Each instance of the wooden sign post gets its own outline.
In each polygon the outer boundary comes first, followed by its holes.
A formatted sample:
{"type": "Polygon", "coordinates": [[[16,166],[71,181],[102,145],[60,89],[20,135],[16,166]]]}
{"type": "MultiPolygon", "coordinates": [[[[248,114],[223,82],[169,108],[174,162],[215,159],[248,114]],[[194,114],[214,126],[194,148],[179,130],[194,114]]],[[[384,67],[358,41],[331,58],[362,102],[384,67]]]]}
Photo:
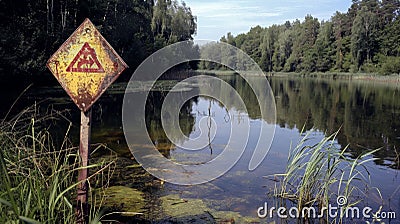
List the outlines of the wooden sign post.
{"type": "Polygon", "coordinates": [[[87,201],[88,185],[88,171],[87,167],[89,162],[90,148],[91,122],[91,107],[106,90],[128,66],[127,65],[104,38],[89,19],[86,19],[51,57],[46,65],[81,111],[80,146],[81,167],[78,173],[78,190],[76,212],[77,210],[77,223],[83,223],[87,222],[88,214],[88,205],[87,201]]]}
{"type": "Polygon", "coordinates": [[[79,152],[81,158],[82,164],[81,163],[82,169],[79,169],[78,174],[78,182],[79,182],[77,194],[77,199],[76,212],[77,220],[81,223],[88,220],[87,219],[89,209],[87,201],[88,197],[88,181],[87,183],[88,175],[88,169],[86,168],[89,164],[90,141],[91,131],[91,114],[92,110],[91,108],[86,112],[81,111],[80,137],[80,141],[79,152]]]}

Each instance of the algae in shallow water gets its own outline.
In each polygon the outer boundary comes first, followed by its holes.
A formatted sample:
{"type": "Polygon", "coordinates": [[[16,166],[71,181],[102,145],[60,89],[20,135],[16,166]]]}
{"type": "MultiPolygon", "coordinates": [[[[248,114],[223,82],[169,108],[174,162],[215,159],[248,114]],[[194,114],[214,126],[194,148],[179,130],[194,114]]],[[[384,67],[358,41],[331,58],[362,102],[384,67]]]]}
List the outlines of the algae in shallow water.
{"type": "Polygon", "coordinates": [[[198,199],[188,199],[188,200],[180,198],[179,195],[166,195],[168,196],[161,197],[162,205],[165,214],[172,217],[176,217],[189,216],[202,214],[205,212],[209,211],[209,210],[202,200],[198,199]]]}
{"type": "Polygon", "coordinates": [[[115,208],[122,212],[134,212],[132,213],[142,212],[145,205],[145,201],[143,197],[143,193],[142,192],[132,188],[121,186],[113,186],[105,189],[104,194],[104,199],[103,206],[111,208],[115,208]]]}
{"type": "Polygon", "coordinates": [[[261,219],[245,216],[241,216],[238,212],[226,211],[218,211],[213,208],[208,207],[204,201],[200,199],[184,199],[176,194],[168,195],[160,198],[162,202],[162,207],[165,215],[179,221],[178,223],[184,220],[190,223],[259,223],[261,219]]]}

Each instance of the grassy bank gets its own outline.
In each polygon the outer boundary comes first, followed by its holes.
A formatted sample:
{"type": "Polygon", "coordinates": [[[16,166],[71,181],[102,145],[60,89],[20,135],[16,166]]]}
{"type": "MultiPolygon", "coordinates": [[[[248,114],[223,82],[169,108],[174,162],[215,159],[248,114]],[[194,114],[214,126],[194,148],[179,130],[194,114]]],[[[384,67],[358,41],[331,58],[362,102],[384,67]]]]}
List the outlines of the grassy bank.
{"type": "Polygon", "coordinates": [[[201,74],[210,75],[208,74],[214,75],[212,74],[217,75],[233,75],[238,74],[234,71],[230,70],[202,70],[198,69],[200,70],[194,70],[193,72],[196,74],[201,74]]]}
{"type": "MultiPolygon", "coordinates": [[[[400,74],[385,75],[381,75],[374,73],[356,73],[334,72],[327,72],[323,73],[319,72],[310,73],[306,74],[307,73],[283,72],[264,72],[265,75],[271,77],[298,77],[321,78],[325,79],[356,80],[364,80],[380,82],[385,82],[400,83],[400,74]]],[[[234,71],[228,70],[195,70],[194,72],[198,74],[219,75],[217,76],[232,75],[238,74],[234,71]]],[[[251,73],[246,74],[251,76],[251,73]]]]}
{"type": "Polygon", "coordinates": [[[400,83],[400,75],[392,74],[394,75],[381,75],[373,73],[344,73],[340,72],[314,73],[313,73],[306,74],[298,73],[273,72],[275,73],[264,73],[268,76],[277,77],[300,77],[319,78],[330,79],[351,80],[365,80],[381,82],[393,82],[400,83]]]}
{"type": "MultiPolygon", "coordinates": [[[[80,160],[77,148],[73,146],[68,137],[70,128],[66,129],[64,140],[60,143],[54,142],[50,129],[63,117],[58,111],[41,115],[36,111],[36,107],[30,107],[9,119],[0,120],[0,223],[75,223],[75,204],[77,180],[77,172],[79,168],[80,160]]],[[[92,174],[89,178],[90,184],[89,194],[100,191],[107,187],[112,168],[113,161],[99,160],[89,166],[92,174]]],[[[103,216],[100,209],[102,204],[102,196],[93,196],[91,200],[89,219],[91,223],[97,223],[103,216]]]]}

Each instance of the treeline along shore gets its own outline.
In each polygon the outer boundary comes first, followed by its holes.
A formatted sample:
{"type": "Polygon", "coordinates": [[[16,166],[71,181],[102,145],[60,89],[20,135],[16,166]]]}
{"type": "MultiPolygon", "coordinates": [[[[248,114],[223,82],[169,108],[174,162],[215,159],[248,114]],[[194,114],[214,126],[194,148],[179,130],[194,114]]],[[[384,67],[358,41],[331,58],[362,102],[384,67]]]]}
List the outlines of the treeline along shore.
{"type": "MultiPolygon", "coordinates": [[[[226,42],[239,48],[252,57],[267,74],[298,73],[305,75],[326,73],[340,77],[347,77],[353,78],[358,75],[385,75],[400,74],[400,0],[354,0],[346,13],[336,12],[328,21],[321,21],[311,15],[305,16],[304,20],[287,21],[283,24],[264,27],[258,26],[251,28],[249,32],[235,36],[230,33],[220,39],[221,42],[226,42]],[[347,72],[353,74],[348,77],[347,72]]],[[[217,54],[222,50],[212,44],[208,44],[203,47],[202,53],[206,56],[210,54],[217,54]]],[[[201,62],[200,68],[206,70],[224,70],[223,66],[207,62],[201,62]]],[[[231,64],[229,56],[225,58],[227,64],[231,64]]]]}
{"type": "MultiPolygon", "coordinates": [[[[79,25],[86,18],[90,18],[104,36],[127,63],[130,68],[117,81],[127,81],[140,63],[151,54],[167,45],[186,40],[193,40],[197,30],[197,19],[188,5],[183,2],[164,0],[86,0],[18,1],[5,0],[0,2],[0,7],[5,10],[0,15],[2,31],[0,35],[0,56],[1,60],[0,77],[5,82],[15,83],[12,88],[18,87],[23,88],[30,83],[41,84],[57,83],[45,66],[47,60],[79,25]]],[[[360,78],[365,79],[397,81],[400,71],[400,0],[353,0],[348,12],[335,12],[328,21],[322,21],[308,14],[303,20],[288,21],[283,24],[266,27],[258,26],[251,28],[249,32],[234,36],[230,32],[219,40],[235,46],[250,55],[266,74],[275,76],[290,75],[351,79],[360,78]],[[381,79],[382,74],[388,76],[381,79]]],[[[197,63],[191,63],[189,68],[203,70],[229,70],[221,65],[203,61],[197,63]]],[[[209,44],[192,48],[205,56],[224,53],[222,49],[209,44]]],[[[229,55],[223,59],[227,65],[231,59],[229,55]]],[[[187,69],[188,65],[181,67],[187,69]]]]}

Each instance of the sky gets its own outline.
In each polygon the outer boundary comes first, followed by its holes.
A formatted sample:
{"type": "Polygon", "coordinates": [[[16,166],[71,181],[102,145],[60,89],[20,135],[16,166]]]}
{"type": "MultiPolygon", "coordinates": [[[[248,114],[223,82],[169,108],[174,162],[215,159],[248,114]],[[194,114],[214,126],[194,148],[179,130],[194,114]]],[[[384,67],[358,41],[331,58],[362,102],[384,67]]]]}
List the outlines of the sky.
{"type": "Polygon", "coordinates": [[[267,27],[274,24],[282,24],[286,21],[293,21],[297,19],[302,21],[308,13],[320,20],[328,20],[337,11],[345,13],[351,4],[351,0],[246,0],[185,0],[184,2],[191,8],[192,12],[197,18],[197,34],[194,40],[218,40],[229,32],[236,36],[241,33],[245,33],[249,31],[251,27],[259,25],[263,27],[267,27]]]}

